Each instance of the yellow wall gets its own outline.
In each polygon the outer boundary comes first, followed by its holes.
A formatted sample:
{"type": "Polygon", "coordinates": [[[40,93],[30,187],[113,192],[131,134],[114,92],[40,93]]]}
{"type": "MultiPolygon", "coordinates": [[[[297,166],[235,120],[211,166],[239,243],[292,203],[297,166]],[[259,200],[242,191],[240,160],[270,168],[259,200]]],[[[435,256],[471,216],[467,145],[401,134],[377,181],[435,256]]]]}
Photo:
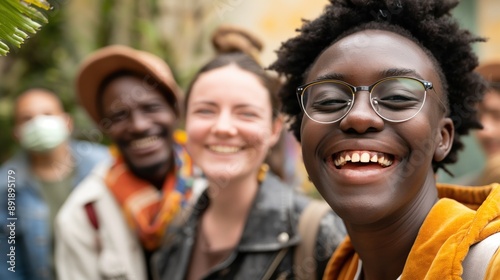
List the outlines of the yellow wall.
{"type": "Polygon", "coordinates": [[[478,15],[477,19],[478,25],[478,32],[480,35],[488,38],[488,42],[481,44],[479,50],[479,54],[482,61],[495,59],[500,60],[500,0],[478,0],[478,15]]]}
{"type": "Polygon", "coordinates": [[[227,3],[226,10],[219,10],[218,16],[220,21],[224,23],[232,23],[236,25],[244,27],[253,32],[261,38],[265,44],[265,48],[261,58],[264,65],[272,63],[276,57],[275,52],[283,41],[287,40],[295,35],[295,29],[302,25],[301,18],[314,19],[322,12],[323,8],[329,1],[323,0],[310,0],[306,1],[300,0],[254,0],[250,1],[240,0],[218,0],[219,3],[227,3]]]}

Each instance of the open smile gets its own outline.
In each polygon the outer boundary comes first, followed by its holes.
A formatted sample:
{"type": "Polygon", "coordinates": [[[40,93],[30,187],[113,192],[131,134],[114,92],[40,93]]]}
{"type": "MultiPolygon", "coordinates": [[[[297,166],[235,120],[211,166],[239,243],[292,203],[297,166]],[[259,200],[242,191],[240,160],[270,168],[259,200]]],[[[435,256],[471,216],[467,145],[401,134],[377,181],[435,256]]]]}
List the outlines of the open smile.
{"type": "Polygon", "coordinates": [[[394,162],[394,157],[393,155],[380,152],[369,151],[357,150],[352,150],[348,151],[343,151],[336,153],[331,156],[331,160],[336,168],[340,169],[344,166],[349,163],[354,163],[360,166],[377,164],[384,168],[391,166],[394,162]]]}
{"type": "Polygon", "coordinates": [[[209,145],[208,148],[210,150],[217,153],[224,154],[233,154],[243,150],[243,147],[238,146],[222,145],[209,145]]]}
{"type": "Polygon", "coordinates": [[[128,143],[128,150],[135,154],[146,154],[154,152],[160,147],[161,147],[163,140],[161,137],[157,135],[152,135],[154,136],[149,136],[133,140],[128,143]]]}
{"type": "Polygon", "coordinates": [[[336,151],[325,159],[325,162],[336,178],[339,184],[346,185],[371,185],[382,180],[386,180],[395,169],[394,169],[400,161],[397,155],[370,149],[358,149],[344,149],[346,150],[336,151]]]}

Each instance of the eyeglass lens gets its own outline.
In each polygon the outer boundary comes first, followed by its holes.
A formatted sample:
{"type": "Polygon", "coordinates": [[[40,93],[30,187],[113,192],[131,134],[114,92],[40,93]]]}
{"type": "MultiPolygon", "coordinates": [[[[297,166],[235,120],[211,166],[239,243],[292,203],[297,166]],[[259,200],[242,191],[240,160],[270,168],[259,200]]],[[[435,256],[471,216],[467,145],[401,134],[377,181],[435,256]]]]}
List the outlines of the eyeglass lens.
{"type": "MultiPolygon", "coordinates": [[[[421,109],[425,100],[426,88],[420,81],[408,78],[391,78],[380,81],[373,85],[370,95],[371,105],[375,112],[381,117],[387,120],[396,122],[408,120],[416,115],[421,109]]],[[[355,98],[357,88],[351,88],[351,86],[340,81],[321,81],[307,86],[304,90],[301,99],[303,108],[306,114],[312,119],[321,123],[330,123],[338,121],[344,117],[349,112],[353,105],[355,98]]]]}

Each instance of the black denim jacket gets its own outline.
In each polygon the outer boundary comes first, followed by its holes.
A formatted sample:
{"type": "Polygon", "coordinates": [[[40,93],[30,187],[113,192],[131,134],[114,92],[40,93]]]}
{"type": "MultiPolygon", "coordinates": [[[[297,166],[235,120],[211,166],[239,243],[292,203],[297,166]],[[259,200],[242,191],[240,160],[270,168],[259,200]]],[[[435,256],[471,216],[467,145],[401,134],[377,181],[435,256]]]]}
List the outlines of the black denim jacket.
{"type": "MultiPolygon", "coordinates": [[[[300,214],[307,205],[310,199],[298,193],[280,181],[277,176],[269,173],[261,185],[246,223],[242,237],[236,248],[227,259],[212,269],[203,279],[262,279],[279,252],[285,248],[290,248],[272,275],[271,279],[294,279],[293,256],[294,249],[301,239],[298,233],[298,221],[300,214]]],[[[153,259],[153,268],[156,279],[181,280],[185,278],[192,251],[196,238],[197,227],[201,216],[210,203],[206,191],[200,197],[187,221],[181,226],[170,226],[168,241],[153,259]]],[[[331,211],[320,221],[314,256],[317,262],[317,279],[321,279],[322,275],[330,256],[345,236],[345,229],[340,218],[331,211]]],[[[308,269],[302,266],[298,269],[308,269]]]]}

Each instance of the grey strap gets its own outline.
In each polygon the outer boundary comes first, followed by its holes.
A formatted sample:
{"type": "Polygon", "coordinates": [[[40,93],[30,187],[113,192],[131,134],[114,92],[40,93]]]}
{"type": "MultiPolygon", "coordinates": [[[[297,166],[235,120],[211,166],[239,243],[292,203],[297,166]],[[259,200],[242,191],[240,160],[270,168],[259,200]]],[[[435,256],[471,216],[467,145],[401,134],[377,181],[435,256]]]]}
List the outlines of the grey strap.
{"type": "Polygon", "coordinates": [[[491,259],[500,246],[500,232],[490,236],[478,243],[470,247],[469,252],[462,264],[463,270],[462,279],[467,280],[473,280],[484,279],[488,265],[491,259]]]}

